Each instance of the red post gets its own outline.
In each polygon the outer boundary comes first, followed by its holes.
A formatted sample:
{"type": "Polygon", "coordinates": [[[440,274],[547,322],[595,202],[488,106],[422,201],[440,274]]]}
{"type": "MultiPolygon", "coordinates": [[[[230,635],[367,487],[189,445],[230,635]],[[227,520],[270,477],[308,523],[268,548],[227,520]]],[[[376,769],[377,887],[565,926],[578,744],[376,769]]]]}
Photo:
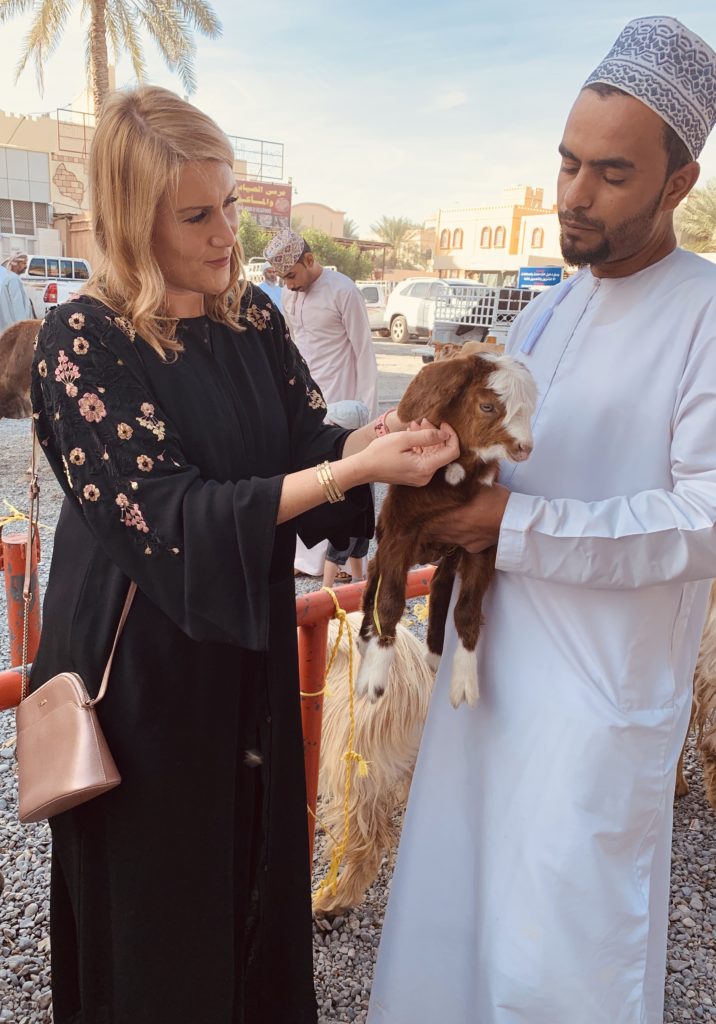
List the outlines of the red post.
{"type": "Polygon", "coordinates": [[[20,703],[21,697],[21,689],[22,671],[20,666],[2,671],[0,671],[0,711],[8,710],[15,707],[20,703]]]}
{"type": "MultiPolygon", "coordinates": [[[[308,823],[310,857],[312,864],[317,800],[325,677],[328,622],[334,615],[335,607],[331,596],[323,590],[299,596],[296,601],[299,654],[299,670],[307,798],[309,808],[308,823]]],[[[406,582],[406,599],[427,594],[435,571],[435,566],[427,566],[409,573],[406,582]]],[[[341,608],[347,612],[360,610],[365,583],[342,586],[335,592],[341,608]]]]}
{"type": "MultiPolygon", "coordinates": [[[[22,663],[22,650],[24,611],[23,592],[25,567],[26,533],[2,536],[3,559],[5,579],[11,664],[17,665],[22,663]]],[[[33,542],[31,581],[32,596],[29,613],[28,662],[33,661],[39,644],[40,630],[40,604],[37,569],[37,546],[33,542]]]]}
{"type": "Polygon", "coordinates": [[[301,707],[307,799],[309,809],[308,824],[310,862],[312,864],[317,798],[325,679],[327,638],[329,615],[314,625],[300,627],[298,633],[300,690],[301,694],[301,707]]]}

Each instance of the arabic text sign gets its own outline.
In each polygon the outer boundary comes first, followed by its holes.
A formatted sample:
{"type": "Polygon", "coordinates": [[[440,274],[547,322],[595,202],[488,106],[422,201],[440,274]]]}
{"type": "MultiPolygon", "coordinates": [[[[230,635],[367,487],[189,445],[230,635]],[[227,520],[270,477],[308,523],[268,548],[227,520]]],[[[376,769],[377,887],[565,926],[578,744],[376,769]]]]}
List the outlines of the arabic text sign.
{"type": "Polygon", "coordinates": [[[279,229],[290,226],[292,186],[288,185],[254,181],[237,181],[238,206],[240,210],[248,212],[261,227],[279,229]]]}

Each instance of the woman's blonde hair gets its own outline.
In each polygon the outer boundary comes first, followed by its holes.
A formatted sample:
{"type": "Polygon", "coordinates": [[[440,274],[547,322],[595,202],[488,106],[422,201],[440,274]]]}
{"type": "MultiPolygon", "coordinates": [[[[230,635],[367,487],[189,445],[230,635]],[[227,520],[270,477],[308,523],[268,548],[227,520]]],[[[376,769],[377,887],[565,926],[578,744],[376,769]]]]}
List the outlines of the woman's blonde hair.
{"type": "MultiPolygon", "coordinates": [[[[211,118],[167,89],[149,86],[111,94],[105,101],[92,144],[89,169],[95,240],[100,253],[99,263],[85,290],[121,315],[131,320],[137,333],[164,357],[166,351],[182,349],[176,338],[177,319],[167,315],[165,281],[151,249],[158,207],[164,196],[177,188],[180,171],[186,162],[214,160],[228,164],[233,170],[234,153],[227,137],[211,118]]],[[[210,318],[239,330],[240,300],[247,285],[243,275],[243,253],[238,236],[230,256],[230,280],[223,294],[205,296],[205,310],[210,318]]]]}

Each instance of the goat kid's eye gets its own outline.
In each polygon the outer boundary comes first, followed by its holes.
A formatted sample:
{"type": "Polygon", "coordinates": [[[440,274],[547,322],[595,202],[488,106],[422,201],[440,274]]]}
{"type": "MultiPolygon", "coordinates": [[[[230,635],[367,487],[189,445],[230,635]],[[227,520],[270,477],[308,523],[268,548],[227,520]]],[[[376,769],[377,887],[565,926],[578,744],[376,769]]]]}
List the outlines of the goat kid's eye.
{"type": "Polygon", "coordinates": [[[486,403],[480,405],[480,410],[486,413],[490,413],[494,412],[494,405],[486,403]]]}

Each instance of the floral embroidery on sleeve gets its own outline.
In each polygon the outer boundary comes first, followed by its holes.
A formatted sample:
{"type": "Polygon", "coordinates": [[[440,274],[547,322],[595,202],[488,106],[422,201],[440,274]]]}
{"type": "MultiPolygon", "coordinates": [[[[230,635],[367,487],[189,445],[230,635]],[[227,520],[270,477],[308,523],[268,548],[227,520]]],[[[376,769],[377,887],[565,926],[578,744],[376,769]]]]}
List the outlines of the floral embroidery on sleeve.
{"type": "Polygon", "coordinates": [[[246,318],[257,330],[262,331],[266,329],[270,323],[271,315],[270,308],[259,308],[257,304],[252,304],[246,310],[245,314],[246,318]]]}
{"type": "Polygon", "coordinates": [[[136,333],[130,322],[122,318],[99,318],[90,313],[58,309],[40,332],[33,399],[40,441],[61,466],[73,496],[91,517],[108,512],[139,541],[144,556],[166,551],[175,555],[181,552],[173,540],[163,540],[154,530],[142,499],[142,490],[158,471],[163,475],[184,467],[180,454],[166,437],[166,426],[153,403],[143,399],[141,382],[125,370],[123,360],[117,358],[103,341],[105,319],[118,328],[133,342],[136,333]],[[139,412],[135,421],[148,432],[144,436],[131,424],[132,408],[139,412]],[[81,364],[74,363],[68,354],[70,348],[81,364]],[[79,337],[69,333],[83,331],[79,337]],[[159,450],[159,442],[166,446],[159,450]]]}

